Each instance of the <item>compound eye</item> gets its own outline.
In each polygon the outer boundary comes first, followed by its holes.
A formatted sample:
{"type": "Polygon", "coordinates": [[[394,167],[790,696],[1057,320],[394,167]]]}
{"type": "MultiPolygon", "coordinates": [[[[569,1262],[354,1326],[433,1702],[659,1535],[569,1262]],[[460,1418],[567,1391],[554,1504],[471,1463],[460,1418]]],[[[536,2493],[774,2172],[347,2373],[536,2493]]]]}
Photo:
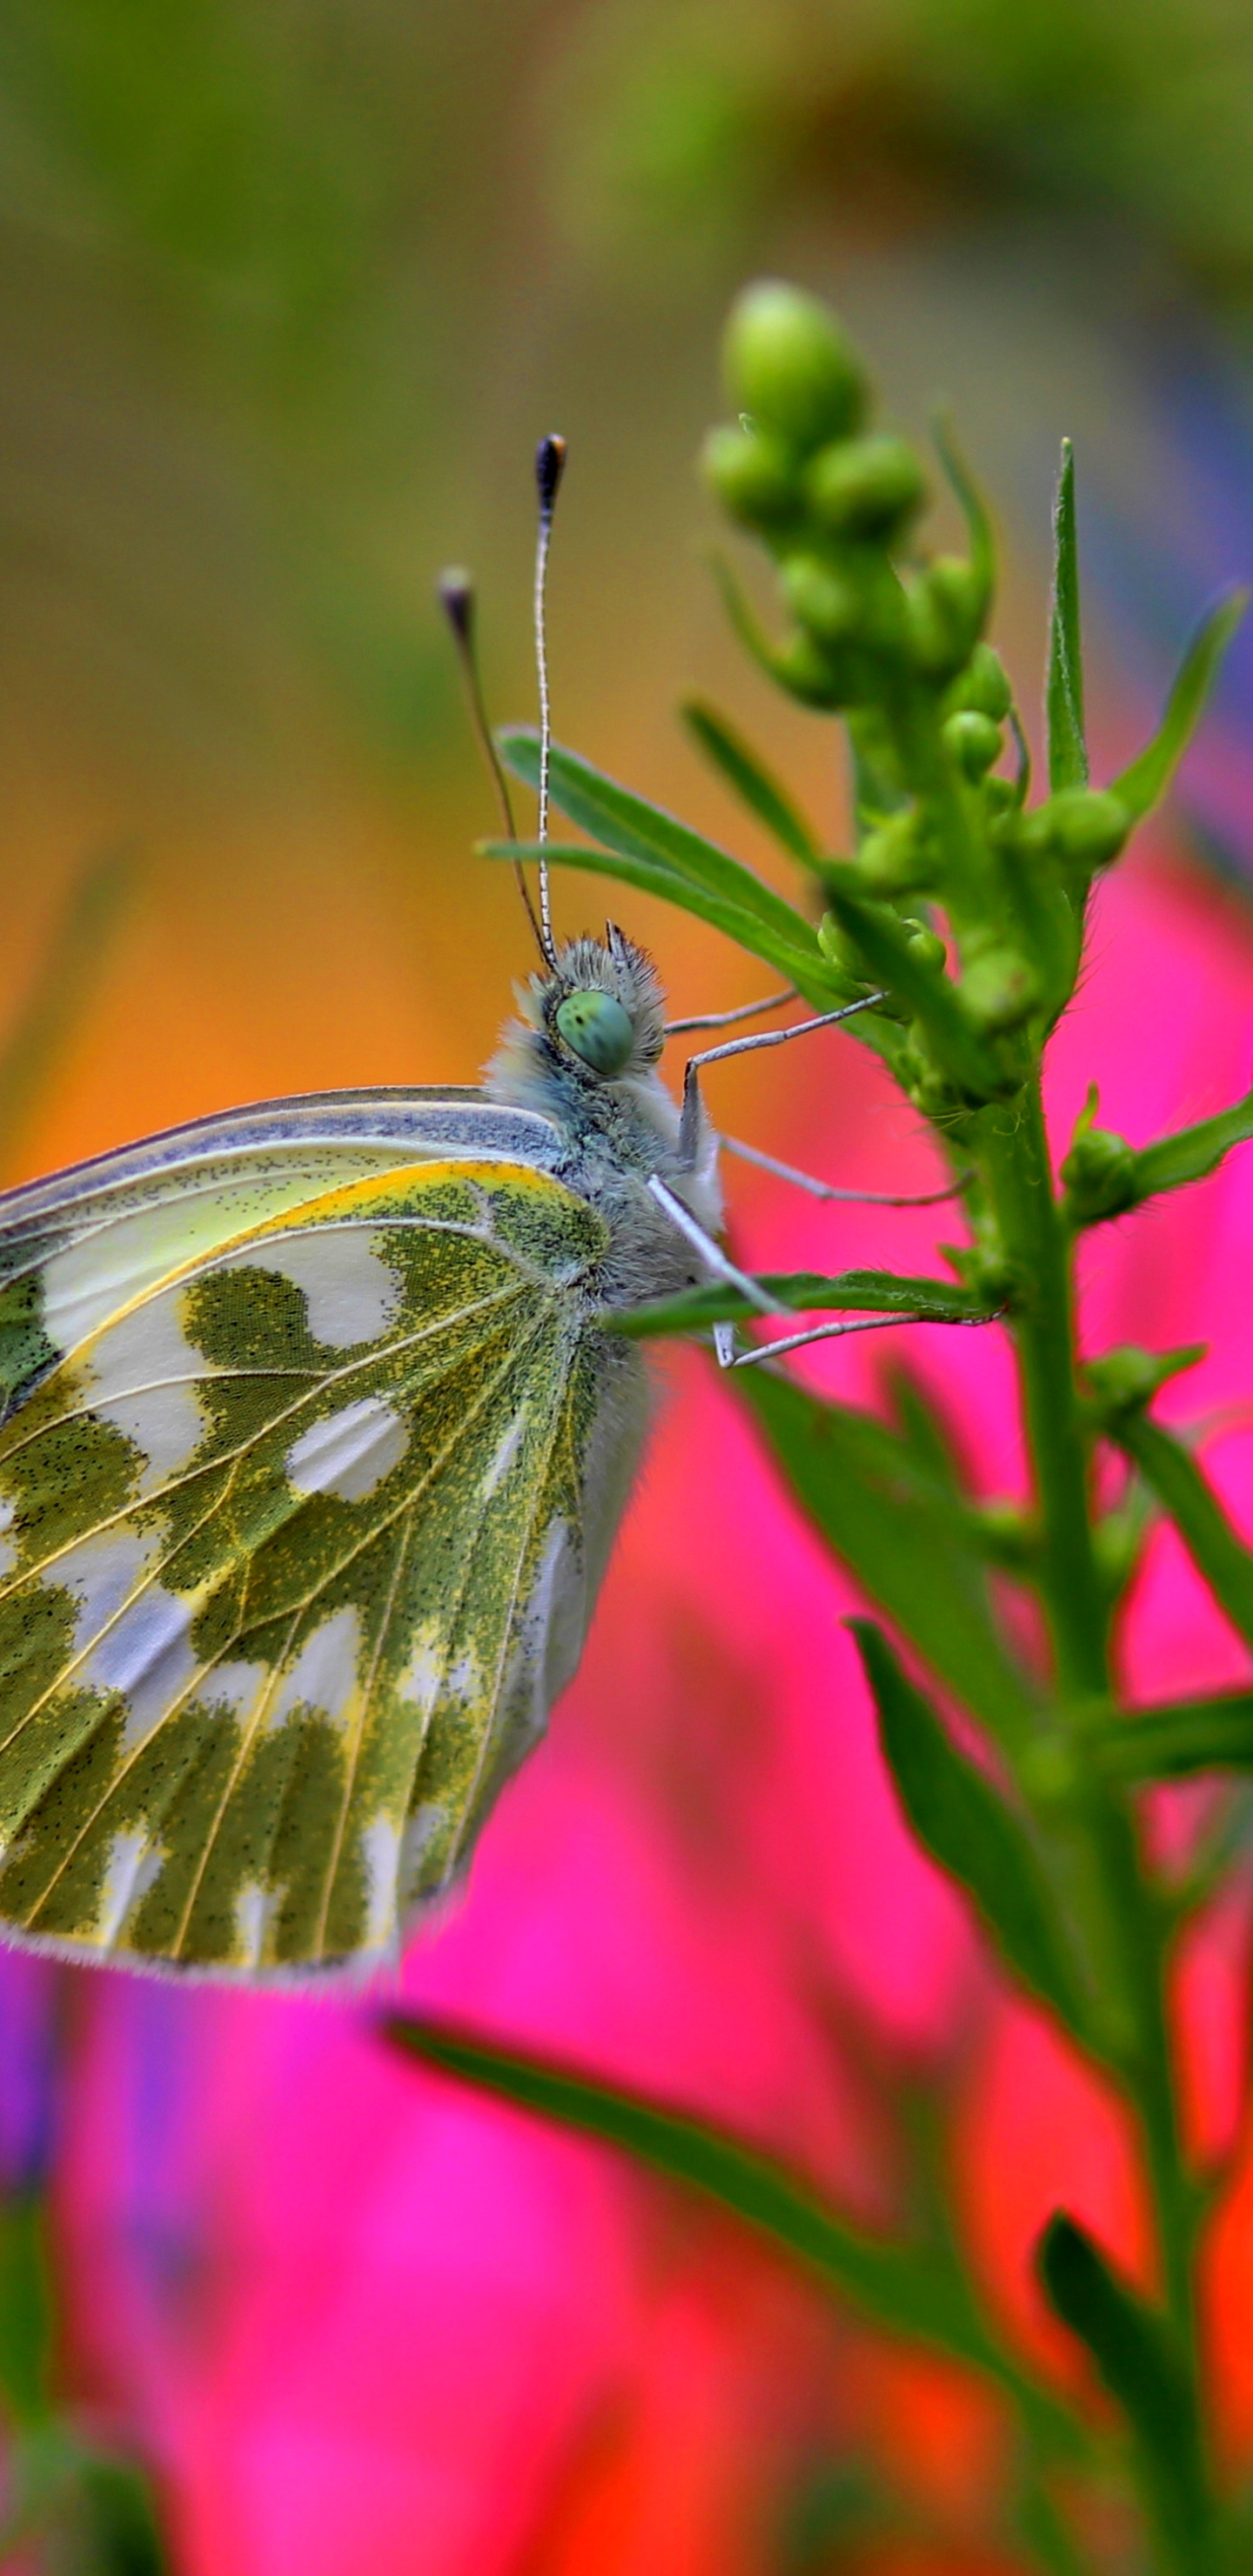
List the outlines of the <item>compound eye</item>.
{"type": "Polygon", "coordinates": [[[608,1078],[620,1072],[630,1060],[635,1041],[633,1023],[623,1004],[614,996],[602,990],[590,989],[569,992],[560,1003],[555,1014],[557,1028],[568,1046],[595,1072],[608,1078]]]}

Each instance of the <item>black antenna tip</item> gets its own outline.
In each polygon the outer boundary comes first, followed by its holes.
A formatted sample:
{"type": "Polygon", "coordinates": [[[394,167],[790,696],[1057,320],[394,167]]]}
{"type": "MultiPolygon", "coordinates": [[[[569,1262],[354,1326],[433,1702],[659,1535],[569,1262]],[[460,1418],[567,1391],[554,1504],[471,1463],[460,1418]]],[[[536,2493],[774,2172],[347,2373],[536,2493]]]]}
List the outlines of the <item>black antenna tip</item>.
{"type": "Polygon", "coordinates": [[[436,593],[456,639],[463,648],[469,648],[472,636],[475,601],[474,583],[471,574],[462,567],[453,566],[445,569],[437,578],[436,593]]]}
{"type": "Polygon", "coordinates": [[[536,481],[541,515],[546,518],[551,515],[561,481],[566,459],[566,442],[559,434],[548,434],[538,445],[535,462],[536,481]]]}

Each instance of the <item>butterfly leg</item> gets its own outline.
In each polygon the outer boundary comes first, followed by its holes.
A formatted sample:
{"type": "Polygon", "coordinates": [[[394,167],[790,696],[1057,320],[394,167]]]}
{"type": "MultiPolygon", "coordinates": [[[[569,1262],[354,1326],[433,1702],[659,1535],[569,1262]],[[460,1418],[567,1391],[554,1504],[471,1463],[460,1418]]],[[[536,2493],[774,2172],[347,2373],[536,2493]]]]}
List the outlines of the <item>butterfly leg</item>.
{"type": "Polygon", "coordinates": [[[722,1134],[719,1139],[721,1150],[789,1182],[822,1200],[893,1207],[923,1207],[949,1200],[960,1194],[970,1174],[963,1174],[942,1188],[920,1194],[900,1195],[842,1188],[828,1184],[745,1142],[722,1134]]]}
{"type": "MultiPolygon", "coordinates": [[[[797,1333],[756,1345],[721,1362],[725,1366],[742,1367],[776,1359],[786,1353],[828,1339],[852,1334],[901,1326],[929,1319],[910,1314],[894,1314],[865,1317],[808,1327],[797,1333]]],[[[943,1319],[962,1327],[981,1326],[999,1320],[1005,1309],[1001,1308],[991,1315],[943,1319]]]]}
{"type": "Polygon", "coordinates": [[[852,1003],[785,1028],[741,1037],[702,1051],[688,1060],[685,1070],[679,1151],[694,1165],[700,1140],[702,1122],[698,1072],[706,1065],[757,1050],[779,1046],[799,1037],[837,1024],[884,1001],[884,992],[878,990],[852,1003]]]}
{"type": "Polygon", "coordinates": [[[789,987],[750,1003],[722,1012],[698,1015],[667,1022],[663,1033],[668,1037],[690,1031],[725,1027],[766,1013],[796,998],[796,988],[789,987]]]}
{"type": "Polygon", "coordinates": [[[647,1184],[649,1191],[677,1229],[701,1256],[712,1276],[737,1289],[757,1311],[771,1316],[786,1315],[790,1310],[752,1278],[734,1265],[686,1207],[656,1174],[651,1174],[647,1184]]]}

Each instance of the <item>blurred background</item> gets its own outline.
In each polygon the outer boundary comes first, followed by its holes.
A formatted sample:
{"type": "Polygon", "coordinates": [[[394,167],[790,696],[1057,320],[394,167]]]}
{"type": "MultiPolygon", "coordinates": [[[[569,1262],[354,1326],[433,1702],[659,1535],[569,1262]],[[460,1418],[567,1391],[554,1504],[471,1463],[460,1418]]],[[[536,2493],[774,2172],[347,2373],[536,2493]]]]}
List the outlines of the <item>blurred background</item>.
{"type": "MultiPolygon", "coordinates": [[[[1236,0],[574,0],[10,0],[0,23],[0,1001],[0,1156],[10,1179],[232,1101],[327,1085],[475,1079],[528,955],[509,879],[471,855],[492,817],[432,590],[447,560],[475,568],[492,712],[533,712],[528,609],[533,442],[555,427],[571,444],[553,557],[551,651],[559,735],[723,837],[739,828],[672,721],[680,693],[713,693],[788,770],[833,839],[843,826],[829,729],[772,700],[727,644],[703,552],[713,530],[691,461],[718,403],[717,340],[727,298],[748,274],[784,272],[832,297],[873,359],[889,416],[915,430],[943,397],[995,503],[1007,559],[998,636],[1029,710],[1040,697],[1051,484],[1062,432],[1077,442],[1097,777],[1137,743],[1205,597],[1253,563],[1253,15],[1236,0]]],[[[0,2152],[15,2208],[47,2199],[55,2306],[46,2368],[80,2429],[149,2463],[171,2566],[192,2576],[507,2576],[1019,2569],[1000,2420],[984,2393],[877,2346],[718,2222],[597,2156],[384,2062],[361,2005],[187,1992],[0,1961],[0,2152]]],[[[901,2105],[929,2105],[995,2298],[1053,2368],[1063,2365],[1031,2302],[1024,2251],[1058,2176],[1134,2260],[1144,2228],[1119,2119],[980,1966],[956,1907],[909,1850],[879,1774],[832,1587],[698,1363],[678,1359],[584,1672],[492,1831],[461,1909],[411,1951],[406,1992],[713,2110],[788,2153],[869,2218],[902,2188],[901,2105]]],[[[1106,1113],[1136,1137],[1245,1087],[1253,1016],[1253,645],[1242,646],[1156,845],[1126,878],[1057,1079],[1070,1112],[1108,1054],[1106,1113]]],[[[1222,1178],[1104,1256],[1093,1290],[1110,1328],[1183,1338],[1220,1309],[1210,1398],[1239,1396],[1240,1183],[1222,1178]]],[[[926,1150],[849,1047],[813,1074],[778,1061],[724,1074],[714,1108],[744,1133],[872,1188],[925,1180],[926,1150]]],[[[1240,1899],[1189,1972],[1197,2135],[1234,2147],[1247,1909],[1240,1899]]],[[[755,1259],[928,1258],[925,1220],[833,1222],[737,1184],[738,1227],[755,1259]]],[[[1237,2469],[1253,2443],[1243,2203],[1235,2183],[1211,2327],[1224,2439],[1237,2469]]],[[[1162,1558],[1141,1617],[1148,1687],[1223,1677],[1223,1646],[1177,1564],[1162,1558]]],[[[685,1011],[744,999],[752,976],[710,933],[614,892],[685,1011]]],[[[989,1482],[1017,1473],[1000,1364],[911,1332],[919,1368],[978,1399],[989,1482]]],[[[138,2522],[85,2513],[3,2563],[144,2568],[156,2544],[138,2522]]],[[[879,1365],[855,1349],[830,1382],[869,1391],[879,1365]]],[[[597,917],[582,883],[557,890],[566,928],[597,917]]]]}

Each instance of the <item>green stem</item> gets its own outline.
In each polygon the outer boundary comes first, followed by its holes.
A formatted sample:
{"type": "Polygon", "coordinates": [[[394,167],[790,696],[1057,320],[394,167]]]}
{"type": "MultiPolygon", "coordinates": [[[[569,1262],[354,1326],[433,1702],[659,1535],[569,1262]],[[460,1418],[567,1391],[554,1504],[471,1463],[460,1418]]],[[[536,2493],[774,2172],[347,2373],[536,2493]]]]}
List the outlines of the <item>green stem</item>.
{"type": "Polygon", "coordinates": [[[1106,1602],[1094,1550],[1089,1506],[1087,1447],[1078,1398],[1068,1239],[1059,1217],[1037,1075],[1013,1099],[990,1108],[982,1117],[984,1158],[993,1203],[1017,1287],[1014,1324],[1028,1442],[1036,1478],[1043,1541],[1042,1582],[1062,1693],[1075,1699],[1103,1695],[1109,1690],[1106,1602]]]}
{"type": "MultiPolygon", "coordinates": [[[[1107,1607],[1094,1551],[1085,1430],[1077,1381],[1070,1246],[1059,1214],[1038,1081],[1034,1072],[1016,1099],[982,1113],[982,1157],[991,1198],[1016,1283],[1014,1323],[1025,1421],[1042,1531],[1042,1587],[1056,1661],[1060,1713],[1109,1689],[1107,1607]]],[[[1200,2440],[1192,2282],[1197,2207],[1182,2160],[1164,2007],[1162,1925],[1141,1872],[1132,1821],[1099,1776],[1080,1722],[1070,1728],[1077,1794],[1040,1822],[1078,1925],[1112,2063],[1135,2107],[1143,2139],[1169,2309],[1188,2364],[1190,2394],[1200,2440]]],[[[1197,2534],[1196,2568],[1210,2564],[1206,2537],[1197,2534]]]]}

